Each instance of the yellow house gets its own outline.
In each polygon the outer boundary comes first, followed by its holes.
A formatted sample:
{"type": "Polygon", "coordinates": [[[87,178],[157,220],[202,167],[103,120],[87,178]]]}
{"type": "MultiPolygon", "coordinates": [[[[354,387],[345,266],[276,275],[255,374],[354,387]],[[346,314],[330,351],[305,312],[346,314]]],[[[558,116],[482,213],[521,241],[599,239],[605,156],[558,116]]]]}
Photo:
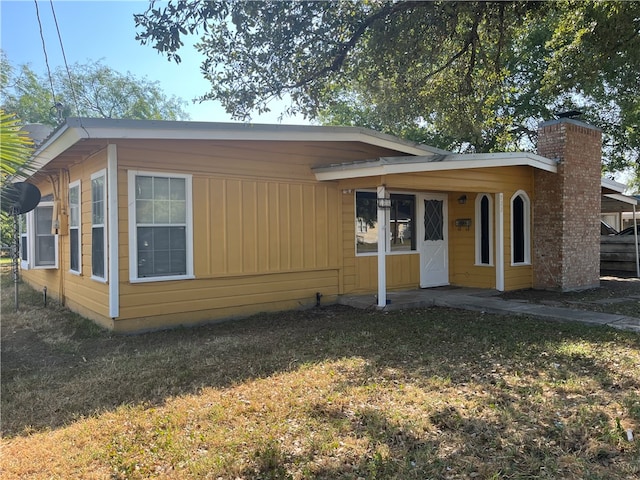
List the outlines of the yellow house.
{"type": "Polygon", "coordinates": [[[539,133],[545,153],[456,154],[360,128],[70,118],[41,144],[33,156],[38,171],[28,180],[39,188],[43,197],[37,208],[24,216],[21,243],[22,277],[36,288],[44,288],[73,310],[115,331],[130,332],[243,316],[261,311],[291,309],[335,300],[342,294],[377,292],[379,304],[384,305],[386,290],[453,285],[505,290],[536,287],[566,289],[591,287],[598,283],[600,172],[600,131],[574,120],[564,119],[543,124],[539,133]],[[580,191],[580,213],[571,192],[580,191]],[[576,249],[587,257],[587,261],[570,254],[576,249]],[[563,220],[570,212],[573,225],[563,220]]]}

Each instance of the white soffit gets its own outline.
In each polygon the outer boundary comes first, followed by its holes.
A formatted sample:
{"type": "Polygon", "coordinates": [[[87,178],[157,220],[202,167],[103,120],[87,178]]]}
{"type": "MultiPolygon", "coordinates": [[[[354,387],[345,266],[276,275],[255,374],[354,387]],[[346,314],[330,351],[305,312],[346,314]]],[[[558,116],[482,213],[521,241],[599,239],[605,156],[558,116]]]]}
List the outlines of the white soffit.
{"type": "MultiPolygon", "coordinates": [[[[629,205],[638,205],[638,201],[635,197],[619,194],[605,194],[603,200],[603,206],[606,202],[606,199],[614,200],[614,201],[629,205]]],[[[603,210],[604,212],[604,205],[603,210]]]]}
{"type": "Polygon", "coordinates": [[[432,156],[402,157],[386,157],[375,160],[363,162],[356,162],[319,167],[312,169],[317,180],[335,180],[408,173],[485,168],[512,166],[529,166],[554,173],[557,173],[557,162],[532,153],[516,152],[509,152],[505,153],[477,154],[453,154],[432,156]]]}

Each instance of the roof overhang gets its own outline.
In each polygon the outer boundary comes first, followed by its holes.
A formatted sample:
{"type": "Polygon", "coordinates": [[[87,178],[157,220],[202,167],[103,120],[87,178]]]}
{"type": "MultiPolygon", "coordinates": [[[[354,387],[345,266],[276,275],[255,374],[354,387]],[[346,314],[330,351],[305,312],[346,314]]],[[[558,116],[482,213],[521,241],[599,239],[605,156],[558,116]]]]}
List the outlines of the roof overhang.
{"type": "Polygon", "coordinates": [[[375,160],[318,167],[312,169],[318,181],[347,179],[409,173],[417,173],[437,171],[471,169],[513,166],[528,166],[555,173],[557,172],[557,162],[532,153],[520,152],[509,152],[505,153],[477,154],[453,154],[407,157],[385,157],[375,160]]]}
{"type": "Polygon", "coordinates": [[[247,141],[275,141],[292,142],[296,141],[331,142],[357,142],[380,147],[410,155],[433,156],[447,154],[447,151],[404,140],[364,128],[356,127],[311,126],[301,125],[276,125],[237,123],[195,122],[90,118],[68,118],[66,122],[50,135],[33,154],[34,170],[41,169],[63,152],[84,139],[107,139],[114,142],[124,139],[169,140],[224,140],[247,141]]]}
{"type": "Polygon", "coordinates": [[[634,206],[638,205],[638,199],[633,196],[623,194],[627,187],[627,185],[605,178],[601,178],[601,190],[602,194],[601,203],[601,212],[606,213],[623,212],[632,211],[634,206]]]}
{"type": "Polygon", "coordinates": [[[627,189],[627,185],[608,178],[601,178],[601,184],[602,194],[621,194],[627,189]]]}

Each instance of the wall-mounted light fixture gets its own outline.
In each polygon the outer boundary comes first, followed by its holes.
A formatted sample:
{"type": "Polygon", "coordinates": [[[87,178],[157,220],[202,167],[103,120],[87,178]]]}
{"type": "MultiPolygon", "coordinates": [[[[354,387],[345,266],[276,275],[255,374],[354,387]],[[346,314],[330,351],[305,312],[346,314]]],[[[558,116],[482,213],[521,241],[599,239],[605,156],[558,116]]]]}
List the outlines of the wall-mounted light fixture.
{"type": "Polygon", "coordinates": [[[379,197],[381,198],[377,198],[377,204],[378,208],[383,209],[390,209],[391,207],[391,199],[387,197],[379,197]]]}
{"type": "Polygon", "coordinates": [[[465,193],[458,198],[458,203],[464,205],[462,204],[466,204],[467,200],[467,197],[465,193]]]}

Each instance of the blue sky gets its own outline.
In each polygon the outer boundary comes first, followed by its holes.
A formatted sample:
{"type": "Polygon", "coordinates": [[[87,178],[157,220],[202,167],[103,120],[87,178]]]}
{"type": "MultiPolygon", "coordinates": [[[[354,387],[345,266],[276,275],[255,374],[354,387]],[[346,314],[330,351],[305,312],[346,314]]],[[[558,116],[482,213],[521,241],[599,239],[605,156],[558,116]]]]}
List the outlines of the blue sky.
{"type": "MultiPolygon", "coordinates": [[[[144,12],[149,4],[145,1],[101,0],[72,1],[68,0],[54,0],[53,4],[68,64],[83,63],[100,60],[113,69],[122,73],[129,72],[137,77],[145,77],[149,80],[158,81],[164,93],[178,96],[189,102],[186,108],[194,121],[232,121],[221,105],[210,101],[202,104],[193,104],[190,100],[209,91],[209,84],[201,75],[199,69],[202,57],[188,44],[179,51],[183,61],[179,66],[157,53],[152,47],[139,44],[135,39],[136,32],[132,14],[144,12]]],[[[0,0],[0,21],[1,33],[0,46],[13,66],[28,63],[37,74],[46,74],[45,60],[34,0],[0,0]]],[[[49,0],[38,0],[38,6],[49,64],[51,70],[65,65],[49,0]]],[[[274,105],[273,112],[252,118],[253,123],[278,123],[279,107],[274,105]]],[[[285,118],[282,123],[294,124],[307,122],[297,118],[285,118]]]]}

